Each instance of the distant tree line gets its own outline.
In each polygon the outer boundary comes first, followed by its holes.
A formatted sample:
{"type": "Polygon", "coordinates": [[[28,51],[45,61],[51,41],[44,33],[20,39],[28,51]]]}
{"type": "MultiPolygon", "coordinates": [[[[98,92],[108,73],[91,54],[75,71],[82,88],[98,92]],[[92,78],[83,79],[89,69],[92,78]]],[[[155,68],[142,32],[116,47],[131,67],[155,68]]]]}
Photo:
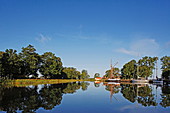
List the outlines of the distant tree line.
{"type": "Polygon", "coordinates": [[[43,76],[41,77],[46,78],[52,78],[79,79],[85,79],[89,77],[88,73],[86,70],[82,70],[82,72],[77,71],[76,68],[70,67],[63,67],[63,64],[60,57],[55,56],[55,54],[51,52],[45,52],[44,54],[40,55],[37,53],[36,54],[36,49],[31,45],[26,46],[28,47],[23,47],[21,52],[19,53],[16,52],[18,51],[11,49],[6,49],[6,51],[0,51],[0,77],[3,78],[13,79],[26,78],[37,78],[38,76],[37,71],[39,71],[43,76]]]}
{"type": "MultiPolygon", "coordinates": [[[[119,68],[113,68],[113,76],[121,76],[122,79],[130,79],[134,78],[135,79],[139,78],[143,78],[147,79],[153,75],[153,70],[156,69],[156,64],[158,60],[158,57],[150,57],[147,56],[143,57],[137,61],[136,60],[132,60],[125,64],[124,65],[122,69],[120,71],[119,68]],[[120,73],[121,71],[121,75],[120,73]]],[[[165,56],[160,59],[161,60],[162,78],[166,79],[170,79],[170,56],[165,56]]],[[[106,71],[104,76],[106,77],[110,77],[111,74],[109,73],[112,71],[108,70],[106,71]]]]}

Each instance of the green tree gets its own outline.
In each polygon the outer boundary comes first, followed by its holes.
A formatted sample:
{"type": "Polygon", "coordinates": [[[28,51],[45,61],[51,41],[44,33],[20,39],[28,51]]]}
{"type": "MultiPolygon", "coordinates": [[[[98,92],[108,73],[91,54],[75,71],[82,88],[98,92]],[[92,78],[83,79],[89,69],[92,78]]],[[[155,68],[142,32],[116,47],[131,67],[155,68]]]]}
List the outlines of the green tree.
{"type": "Polygon", "coordinates": [[[166,79],[170,79],[170,56],[165,56],[161,58],[162,65],[161,70],[162,68],[162,77],[166,79]]]}
{"type": "Polygon", "coordinates": [[[158,59],[158,57],[152,57],[154,58],[146,56],[144,57],[138,61],[139,71],[138,75],[137,76],[148,79],[148,77],[150,77],[153,73],[153,69],[155,69],[155,66],[158,59]]]}
{"type": "Polygon", "coordinates": [[[136,75],[135,77],[137,68],[136,61],[135,60],[131,60],[131,61],[125,64],[121,70],[122,77],[123,79],[127,79],[136,78],[136,75]]]}
{"type": "Polygon", "coordinates": [[[31,74],[36,75],[36,73],[39,67],[40,61],[40,57],[35,51],[37,50],[33,47],[35,46],[29,45],[28,46],[24,48],[23,46],[22,51],[20,54],[20,55],[22,62],[22,67],[21,65],[22,70],[21,70],[23,75],[26,75],[26,77],[31,74]]]}
{"type": "Polygon", "coordinates": [[[42,72],[42,73],[45,77],[46,78],[61,78],[61,72],[63,68],[62,63],[60,58],[55,56],[56,55],[51,52],[47,52],[45,53],[42,55],[41,54],[41,59],[40,72],[42,72]]]}
{"type": "Polygon", "coordinates": [[[81,79],[86,79],[90,77],[90,74],[89,76],[87,70],[82,70],[81,77],[81,79]]]}
{"type": "Polygon", "coordinates": [[[62,72],[64,73],[62,74],[64,74],[68,77],[66,78],[73,79],[80,79],[81,74],[79,73],[81,72],[77,71],[77,69],[72,67],[65,67],[62,72]]]}
{"type": "MultiPolygon", "coordinates": [[[[113,72],[114,73],[112,74],[115,78],[116,77],[120,75],[120,71],[119,68],[112,68],[113,72]]],[[[110,72],[111,74],[111,70],[107,70],[105,73],[104,77],[109,78],[111,76],[110,72]]]]}
{"type": "Polygon", "coordinates": [[[94,78],[99,77],[100,77],[100,74],[99,73],[95,73],[94,78]]]}
{"type": "Polygon", "coordinates": [[[3,57],[5,52],[1,51],[0,52],[0,77],[3,77],[4,73],[3,62],[4,64],[3,60],[3,57]]]}
{"type": "Polygon", "coordinates": [[[10,49],[5,49],[7,50],[3,53],[1,53],[0,58],[1,73],[2,75],[7,77],[8,78],[12,79],[13,78],[17,78],[17,77],[20,73],[20,66],[21,64],[20,59],[18,55],[16,50],[10,49]]]}

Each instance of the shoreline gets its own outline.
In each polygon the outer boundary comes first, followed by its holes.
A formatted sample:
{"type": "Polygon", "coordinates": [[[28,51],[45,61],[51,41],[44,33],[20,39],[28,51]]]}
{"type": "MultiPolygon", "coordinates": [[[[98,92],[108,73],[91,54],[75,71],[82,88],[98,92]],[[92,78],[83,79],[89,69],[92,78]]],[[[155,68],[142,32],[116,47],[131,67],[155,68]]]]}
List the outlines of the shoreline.
{"type": "Polygon", "coordinates": [[[11,86],[18,87],[23,87],[31,85],[47,84],[54,84],[67,83],[74,82],[89,81],[95,81],[92,79],[15,79],[13,80],[4,80],[4,82],[0,83],[1,84],[3,85],[1,86],[10,87],[10,86],[13,87],[11,86]]]}

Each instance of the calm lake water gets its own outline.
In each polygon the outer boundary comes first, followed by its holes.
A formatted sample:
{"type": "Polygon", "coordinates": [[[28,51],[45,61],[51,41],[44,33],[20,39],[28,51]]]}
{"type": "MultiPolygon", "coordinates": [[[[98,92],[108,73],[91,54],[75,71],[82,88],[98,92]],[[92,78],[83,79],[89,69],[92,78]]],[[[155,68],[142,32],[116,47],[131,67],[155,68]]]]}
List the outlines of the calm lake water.
{"type": "Polygon", "coordinates": [[[96,84],[92,82],[82,82],[80,83],[54,84],[52,85],[43,85],[24,87],[18,87],[6,88],[0,87],[0,112],[5,113],[5,112],[12,113],[16,112],[31,113],[47,113],[45,112],[52,113],[152,113],[170,113],[170,86],[161,86],[149,84],[144,84],[140,85],[134,84],[103,84],[105,83],[96,84]]]}

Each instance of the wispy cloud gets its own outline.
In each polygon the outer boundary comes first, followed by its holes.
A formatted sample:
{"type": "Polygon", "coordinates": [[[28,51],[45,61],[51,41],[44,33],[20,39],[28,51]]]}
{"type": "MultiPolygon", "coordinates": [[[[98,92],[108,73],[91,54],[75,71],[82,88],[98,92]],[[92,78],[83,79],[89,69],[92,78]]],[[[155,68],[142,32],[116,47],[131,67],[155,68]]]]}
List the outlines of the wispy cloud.
{"type": "Polygon", "coordinates": [[[130,105],[126,105],[128,106],[124,106],[119,110],[123,111],[127,110],[134,109],[140,106],[130,105]]]}
{"type": "Polygon", "coordinates": [[[39,37],[36,38],[36,39],[39,43],[43,43],[47,42],[51,40],[51,38],[47,36],[45,36],[42,34],[40,34],[39,37]]]}
{"type": "Polygon", "coordinates": [[[134,56],[136,56],[141,55],[139,56],[146,55],[158,55],[160,51],[160,47],[159,44],[154,40],[156,39],[151,39],[148,38],[144,39],[140,39],[135,41],[131,43],[129,48],[121,48],[117,49],[118,52],[134,56]]]}
{"type": "Polygon", "coordinates": [[[134,51],[125,49],[126,48],[120,48],[116,50],[118,51],[118,52],[130,55],[137,56],[138,53],[134,51]]]}
{"type": "Polygon", "coordinates": [[[91,34],[90,32],[90,34],[83,29],[88,29],[81,24],[79,26],[72,28],[77,30],[75,31],[71,30],[73,31],[71,33],[70,30],[66,32],[55,33],[56,37],[64,38],[66,39],[81,40],[87,40],[94,41],[99,43],[106,44],[111,42],[110,39],[112,38],[109,34],[105,33],[102,32],[102,33],[95,34],[91,34]]]}
{"type": "Polygon", "coordinates": [[[98,42],[103,44],[107,44],[111,42],[110,40],[112,37],[106,34],[91,35],[87,35],[86,33],[86,35],[81,32],[79,33],[56,33],[57,37],[69,39],[84,40],[89,40],[98,42]]]}

